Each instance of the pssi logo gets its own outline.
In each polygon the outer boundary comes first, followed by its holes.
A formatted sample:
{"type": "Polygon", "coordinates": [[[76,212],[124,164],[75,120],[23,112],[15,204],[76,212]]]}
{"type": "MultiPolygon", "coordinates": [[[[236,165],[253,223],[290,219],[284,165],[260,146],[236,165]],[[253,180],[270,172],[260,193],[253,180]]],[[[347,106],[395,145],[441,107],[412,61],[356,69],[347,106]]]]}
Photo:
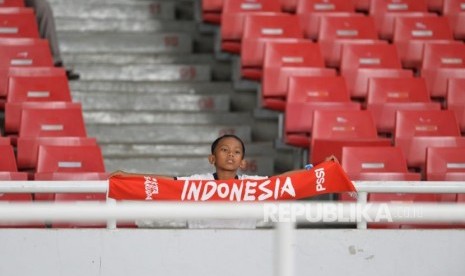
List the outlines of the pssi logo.
{"type": "Polygon", "coordinates": [[[325,179],[325,173],[324,168],[320,168],[313,171],[315,172],[316,180],[316,191],[323,191],[327,189],[324,187],[325,179]]]}

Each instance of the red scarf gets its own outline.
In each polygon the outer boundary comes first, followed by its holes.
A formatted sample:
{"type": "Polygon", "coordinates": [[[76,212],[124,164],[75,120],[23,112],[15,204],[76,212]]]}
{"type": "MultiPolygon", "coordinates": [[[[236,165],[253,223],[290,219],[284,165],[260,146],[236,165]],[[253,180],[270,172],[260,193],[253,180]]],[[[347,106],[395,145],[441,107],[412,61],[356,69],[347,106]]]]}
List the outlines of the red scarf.
{"type": "Polygon", "coordinates": [[[330,161],[321,163],[308,171],[300,171],[284,176],[276,176],[260,180],[237,179],[225,180],[174,180],[164,179],[148,176],[123,176],[117,175],[109,178],[109,197],[119,200],[165,200],[198,201],[216,200],[227,201],[253,201],[276,200],[291,200],[312,197],[320,194],[350,192],[356,192],[355,188],[339,164],[335,162],[330,161]]]}

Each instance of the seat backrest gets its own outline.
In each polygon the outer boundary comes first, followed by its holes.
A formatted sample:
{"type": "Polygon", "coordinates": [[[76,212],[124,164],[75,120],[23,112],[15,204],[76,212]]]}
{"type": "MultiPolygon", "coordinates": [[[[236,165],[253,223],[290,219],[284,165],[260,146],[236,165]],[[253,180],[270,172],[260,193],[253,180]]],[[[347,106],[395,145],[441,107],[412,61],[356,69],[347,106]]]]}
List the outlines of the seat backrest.
{"type": "Polygon", "coordinates": [[[382,16],[388,13],[398,13],[421,12],[428,12],[428,9],[426,0],[380,0],[376,1],[372,1],[370,7],[369,14],[375,16],[382,16]]]}
{"type": "Polygon", "coordinates": [[[448,107],[452,105],[459,105],[464,107],[465,109],[465,78],[450,78],[449,80],[448,78],[447,91],[447,96],[446,98],[448,107]]]}
{"type": "Polygon", "coordinates": [[[105,168],[102,154],[99,145],[81,145],[69,146],[47,145],[40,145],[38,151],[38,158],[36,172],[40,173],[43,172],[105,172],[105,168]]]}
{"type": "Polygon", "coordinates": [[[427,180],[446,180],[446,173],[463,173],[465,177],[465,147],[428,147],[426,151],[426,176],[427,180]]]}
{"type": "Polygon", "coordinates": [[[341,0],[308,0],[304,1],[297,1],[296,14],[324,13],[343,12],[355,12],[355,6],[353,1],[341,0]]]}
{"type": "Polygon", "coordinates": [[[4,8],[7,7],[24,7],[25,5],[24,0],[4,0],[0,3],[0,7],[4,8]]]}
{"type": "Polygon", "coordinates": [[[49,145],[72,146],[97,145],[96,138],[90,137],[19,137],[17,140],[17,164],[20,169],[32,169],[36,168],[37,162],[38,149],[40,145],[49,145]]]}
{"type": "Polygon", "coordinates": [[[453,42],[455,43],[425,43],[422,61],[422,69],[449,68],[465,68],[465,43],[453,42]]]}
{"type": "Polygon", "coordinates": [[[345,44],[342,49],[341,63],[340,67],[341,73],[343,76],[347,70],[355,70],[359,68],[403,68],[395,46],[391,44],[345,44]]]}
{"type": "Polygon", "coordinates": [[[463,0],[443,0],[442,10],[442,14],[445,16],[458,14],[459,13],[463,13],[465,9],[463,0]]]}
{"type": "Polygon", "coordinates": [[[251,38],[251,39],[264,38],[281,38],[285,37],[294,38],[303,38],[303,35],[298,17],[292,15],[286,14],[258,15],[250,14],[246,16],[244,26],[244,30],[243,34],[242,39],[246,39],[251,38]]]}
{"type": "Polygon", "coordinates": [[[224,0],[222,13],[221,14],[221,40],[240,40],[242,37],[245,19],[247,14],[256,13],[281,13],[280,4],[278,0],[258,0],[253,2],[244,0],[224,0]]]}
{"type": "Polygon", "coordinates": [[[0,38],[0,64],[2,67],[15,66],[53,66],[53,59],[50,50],[48,40],[36,38],[0,38]]]}
{"type": "Polygon", "coordinates": [[[287,102],[303,103],[308,102],[350,102],[350,97],[344,77],[338,76],[291,76],[289,79],[287,102]]]}
{"type": "Polygon", "coordinates": [[[371,112],[364,110],[343,110],[338,111],[330,110],[316,110],[314,113],[313,122],[312,139],[346,139],[369,138],[377,138],[378,136],[375,124],[371,112]]]}
{"type": "Polygon", "coordinates": [[[400,148],[396,147],[344,147],[342,150],[342,156],[341,165],[347,173],[352,175],[367,172],[408,172],[407,162],[400,148]]]}
{"type": "Polygon", "coordinates": [[[18,37],[39,38],[39,30],[34,11],[32,8],[24,7],[8,7],[0,9],[0,21],[2,22],[2,26],[0,28],[0,37],[18,37]]]}
{"type": "Polygon", "coordinates": [[[394,135],[395,138],[404,138],[420,136],[460,136],[460,130],[454,113],[449,110],[400,110],[396,112],[394,135]]]}
{"type": "Polygon", "coordinates": [[[323,57],[317,44],[307,40],[292,43],[278,42],[270,41],[266,43],[265,50],[265,54],[263,64],[264,67],[323,67],[325,66],[323,57]]]}
{"type": "Polygon", "coordinates": [[[0,171],[12,172],[16,172],[17,168],[16,159],[14,151],[13,146],[9,145],[0,145],[0,171]]]}
{"type": "Polygon", "coordinates": [[[374,104],[413,102],[431,102],[427,89],[425,80],[422,78],[397,78],[388,77],[384,78],[372,78],[369,80],[367,97],[367,106],[374,104]]]}
{"type": "Polygon", "coordinates": [[[55,76],[10,76],[8,82],[8,87],[7,102],[42,101],[64,101],[68,102],[72,101],[68,80],[65,75],[57,75],[55,76]]]}
{"type": "Polygon", "coordinates": [[[78,172],[74,173],[66,172],[54,172],[50,173],[35,173],[34,178],[34,180],[106,180],[110,177],[110,173],[94,172],[78,172]]]}
{"type": "Polygon", "coordinates": [[[19,132],[19,137],[54,136],[68,136],[85,137],[87,136],[83,116],[81,105],[80,103],[74,103],[73,105],[62,108],[47,108],[23,107],[19,132]]]}
{"type": "Polygon", "coordinates": [[[395,22],[393,38],[393,42],[409,42],[412,40],[453,40],[453,35],[452,30],[449,25],[447,18],[443,17],[432,17],[428,16],[426,17],[399,17],[395,19],[395,22]]]}
{"type": "Polygon", "coordinates": [[[374,21],[372,17],[366,16],[361,16],[356,15],[352,16],[329,16],[321,18],[321,20],[318,40],[325,40],[348,39],[378,39],[374,21]]]}

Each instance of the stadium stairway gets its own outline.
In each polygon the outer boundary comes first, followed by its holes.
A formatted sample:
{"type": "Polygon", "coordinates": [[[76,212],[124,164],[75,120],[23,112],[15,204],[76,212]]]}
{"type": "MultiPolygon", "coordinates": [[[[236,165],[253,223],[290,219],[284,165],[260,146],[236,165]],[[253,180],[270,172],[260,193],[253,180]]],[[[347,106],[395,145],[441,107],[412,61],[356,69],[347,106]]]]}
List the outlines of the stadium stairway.
{"type": "Polygon", "coordinates": [[[168,175],[183,175],[213,170],[206,160],[210,144],[219,134],[234,133],[242,137],[246,143],[249,166],[245,173],[250,174],[269,175],[294,168],[295,153],[288,149],[275,149],[274,142],[278,135],[278,123],[276,118],[255,118],[253,110],[256,106],[256,91],[235,91],[231,79],[231,62],[227,60],[216,60],[214,53],[214,30],[202,30],[199,21],[195,19],[195,9],[200,4],[196,0],[182,1],[106,0],[94,1],[50,0],[56,20],[60,44],[66,65],[72,68],[80,74],[80,80],[70,82],[74,101],[82,102],[88,135],[97,138],[103,152],[106,168],[109,172],[120,169],[135,172],[149,172],[168,175]]]}

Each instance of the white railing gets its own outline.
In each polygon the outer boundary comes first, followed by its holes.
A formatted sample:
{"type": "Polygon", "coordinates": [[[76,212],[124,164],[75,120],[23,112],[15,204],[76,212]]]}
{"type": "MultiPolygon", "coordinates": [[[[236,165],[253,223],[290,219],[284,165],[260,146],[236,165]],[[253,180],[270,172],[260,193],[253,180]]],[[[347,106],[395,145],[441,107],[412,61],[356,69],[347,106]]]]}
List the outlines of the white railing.
{"type": "MultiPolygon", "coordinates": [[[[465,223],[465,204],[425,204],[411,203],[407,204],[383,203],[373,204],[367,202],[367,194],[372,192],[381,193],[465,193],[465,182],[430,182],[422,181],[406,182],[402,181],[388,182],[359,181],[354,183],[359,194],[357,203],[323,202],[283,202],[253,203],[185,202],[181,204],[177,202],[117,202],[110,199],[105,203],[92,202],[75,204],[71,203],[36,202],[32,203],[15,203],[11,202],[0,204],[0,221],[26,222],[45,221],[107,221],[110,229],[115,227],[117,220],[157,219],[203,219],[208,218],[215,219],[276,219],[276,214],[281,220],[275,221],[275,270],[278,275],[294,275],[293,241],[296,222],[308,222],[309,218],[316,218],[320,221],[345,222],[357,222],[358,228],[366,228],[366,218],[374,217],[384,210],[389,210],[391,222],[412,222],[443,223],[448,222],[465,223]],[[421,216],[399,216],[394,214],[414,213],[421,209],[421,216]],[[365,216],[352,216],[354,212],[362,211],[365,216]],[[278,210],[286,212],[287,216],[274,213],[278,210]]],[[[0,188],[0,193],[107,193],[108,181],[2,181],[0,188]]]]}

